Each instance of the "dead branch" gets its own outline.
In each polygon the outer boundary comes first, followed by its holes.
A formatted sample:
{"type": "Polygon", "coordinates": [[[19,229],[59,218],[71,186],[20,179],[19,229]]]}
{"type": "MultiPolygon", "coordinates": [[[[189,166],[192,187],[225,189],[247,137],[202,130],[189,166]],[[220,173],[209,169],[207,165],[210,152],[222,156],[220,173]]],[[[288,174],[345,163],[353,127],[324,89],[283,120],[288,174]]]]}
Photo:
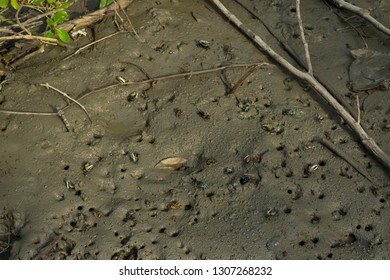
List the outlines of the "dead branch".
{"type": "Polygon", "coordinates": [[[71,97],[66,93],[52,86],[47,83],[43,84],[41,84],[39,85],[48,88],[46,89],[51,89],[59,93],[66,98],[77,104],[85,113],[88,117],[91,122],[93,122],[92,121],[88,112],[82,104],[78,101],[71,97]]]}
{"type": "MultiPolygon", "coordinates": [[[[277,42],[283,51],[293,59],[297,64],[303,68],[307,68],[307,65],[303,59],[286,43],[274,32],[272,28],[271,28],[253,11],[245,5],[239,0],[233,0],[238,4],[245,10],[254,18],[258,20],[272,36],[277,42]]],[[[357,117],[355,112],[352,108],[350,104],[346,102],[342,95],[332,89],[331,85],[325,84],[321,81],[321,77],[313,70],[313,74],[317,81],[325,86],[330,93],[331,91],[333,95],[343,107],[347,109],[351,115],[355,118],[357,117]]],[[[338,13],[335,14],[339,16],[338,13]]]]}
{"type": "MultiPolygon", "coordinates": [[[[136,31],[129,17],[125,11],[123,7],[119,6],[120,9],[125,16],[127,20],[129,26],[133,34],[139,42],[143,43],[144,42],[146,41],[140,37],[136,31]]],[[[117,2],[114,0],[115,4],[117,2]]]]}
{"type": "Polygon", "coordinates": [[[358,15],[363,18],[369,22],[375,27],[382,32],[390,36],[390,29],[385,26],[370,15],[370,11],[368,9],[364,9],[349,3],[343,0],[328,0],[338,7],[349,11],[358,15]]]}
{"type": "Polygon", "coordinates": [[[11,63],[10,66],[13,68],[15,68],[21,65],[27,61],[45,52],[45,44],[41,44],[36,50],[26,55],[21,58],[16,60],[16,61],[11,63]]]}
{"type": "Polygon", "coordinates": [[[11,35],[13,36],[8,36],[0,37],[0,41],[7,41],[24,39],[27,40],[36,40],[44,42],[49,42],[57,44],[58,42],[58,40],[54,38],[49,38],[41,36],[29,35],[11,35]]]}
{"type": "MultiPolygon", "coordinates": [[[[56,9],[51,11],[50,11],[36,16],[29,19],[23,22],[24,27],[25,26],[29,26],[28,25],[41,19],[51,15],[54,14],[59,11],[63,11],[65,9],[56,9]]],[[[15,24],[10,27],[20,27],[20,24],[15,24]]]]}
{"type": "Polygon", "coordinates": [[[21,10],[24,6],[25,0],[23,0],[21,4],[17,10],[15,15],[16,21],[19,27],[29,35],[31,35],[31,32],[27,29],[26,28],[20,21],[19,14],[21,10]]]}
{"type": "Polygon", "coordinates": [[[94,41],[85,45],[86,46],[81,47],[76,51],[72,54],[68,56],[63,59],[64,61],[76,55],[85,49],[102,41],[112,37],[121,33],[123,33],[123,31],[118,31],[116,32],[111,34],[94,41]]]}
{"type": "MultiPolygon", "coordinates": [[[[219,67],[211,69],[202,70],[179,73],[161,76],[156,77],[143,80],[139,81],[130,81],[123,83],[118,83],[114,84],[95,90],[90,91],[84,94],[76,100],[79,101],[93,94],[94,94],[116,88],[116,87],[134,85],[144,84],[149,83],[154,84],[160,81],[177,78],[183,77],[187,77],[189,78],[193,76],[198,75],[210,73],[224,70],[230,68],[238,68],[259,67],[271,65],[269,63],[261,62],[262,63],[240,64],[235,64],[224,66],[219,67]]],[[[62,108],[63,111],[67,109],[75,103],[72,103],[62,108]]]]}
{"type": "Polygon", "coordinates": [[[22,111],[6,110],[0,109],[0,113],[11,115],[20,115],[37,116],[58,116],[58,113],[50,112],[38,112],[22,111]]]}
{"type": "Polygon", "coordinates": [[[56,27],[63,29],[67,31],[82,29],[82,28],[90,25],[99,21],[103,19],[104,17],[109,16],[114,14],[118,7],[124,9],[128,6],[134,1],[132,0],[119,0],[114,3],[106,8],[97,10],[97,11],[91,13],[79,18],[72,20],[69,21],[58,26],[56,27]]]}
{"type": "Polygon", "coordinates": [[[242,22],[234,15],[218,0],[211,0],[218,8],[234,25],[257,45],[265,51],[270,56],[286,69],[299,78],[305,81],[315,89],[336,111],[359,137],[364,146],[390,171],[390,158],[366,132],[361,126],[349,113],[332,95],[322,84],[317,81],[315,77],[308,72],[304,72],[298,69],[291,64],[277,53],[257,35],[248,28],[244,26],[242,22]]]}
{"type": "Polygon", "coordinates": [[[364,167],[350,156],[342,150],[338,148],[331,142],[327,140],[320,137],[314,137],[313,141],[317,142],[321,144],[327,148],[336,155],[345,161],[349,164],[359,173],[371,182],[376,185],[380,185],[378,181],[371,176],[365,171],[364,167]]]}
{"type": "MultiPolygon", "coordinates": [[[[269,63],[261,62],[262,63],[235,64],[223,66],[215,68],[196,71],[193,71],[160,76],[139,81],[132,81],[124,83],[117,83],[95,90],[90,91],[86,93],[76,100],[74,100],[78,102],[83,99],[93,94],[100,92],[109,90],[117,87],[124,86],[141,84],[150,83],[154,83],[160,81],[177,78],[183,77],[187,77],[204,74],[220,71],[230,68],[249,68],[266,66],[270,65],[269,63]]],[[[62,117],[64,111],[76,103],[72,101],[72,102],[56,112],[27,112],[11,110],[0,109],[0,113],[11,115],[18,115],[41,116],[58,116],[64,121],[65,125],[67,120],[62,117]]],[[[144,70],[139,70],[148,76],[144,70]]],[[[138,65],[138,69],[141,69],[138,65]]]]}
{"type": "Polygon", "coordinates": [[[228,95],[230,95],[234,94],[237,90],[251,74],[253,74],[258,67],[259,66],[254,66],[250,68],[238,81],[231,89],[228,93],[228,95]]]}
{"type": "Polygon", "coordinates": [[[297,16],[300,32],[302,42],[304,46],[304,48],[306,60],[308,72],[309,75],[313,76],[313,69],[311,61],[311,57],[310,55],[308,43],[307,43],[304,31],[304,29],[301,14],[300,4],[300,0],[296,0],[296,4],[297,16]]]}

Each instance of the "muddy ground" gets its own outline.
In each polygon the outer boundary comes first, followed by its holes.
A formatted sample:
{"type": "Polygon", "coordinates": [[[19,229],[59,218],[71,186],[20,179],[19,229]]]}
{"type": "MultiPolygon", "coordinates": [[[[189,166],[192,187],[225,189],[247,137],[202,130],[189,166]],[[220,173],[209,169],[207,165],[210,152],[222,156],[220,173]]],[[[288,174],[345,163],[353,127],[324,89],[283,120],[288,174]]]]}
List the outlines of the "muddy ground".
{"type": "MultiPolygon", "coordinates": [[[[356,137],[327,104],[303,83],[278,66],[227,21],[207,0],[136,0],[125,10],[141,40],[130,33],[122,33],[95,45],[66,60],[76,49],[92,41],[92,31],[72,43],[73,49],[48,46],[45,53],[9,72],[0,92],[0,109],[21,111],[50,112],[67,104],[59,93],[38,85],[46,82],[76,98],[89,91],[117,83],[119,77],[131,81],[170,74],[214,68],[223,65],[266,62],[270,64],[257,69],[233,94],[227,94],[248,69],[236,68],[183,78],[168,79],[154,84],[121,86],[91,95],[81,101],[90,115],[92,123],[78,105],[64,111],[70,132],[58,116],[31,116],[0,114],[0,246],[2,259],[390,259],[390,199],[389,174],[358,142],[356,137]],[[326,139],[358,163],[366,177],[319,142],[311,141],[315,137],[326,139]],[[181,158],[176,170],[155,167],[160,161],[172,157],[181,158]]],[[[302,2],[302,13],[315,71],[320,79],[341,96],[342,100],[356,114],[356,96],[360,97],[361,123],[385,151],[390,154],[390,92],[386,84],[361,83],[365,71],[349,73],[354,60],[365,70],[369,66],[351,56],[351,50],[367,47],[383,56],[377,63],[387,62],[390,38],[357,17],[348,18],[351,26],[340,18],[352,16],[317,0],[302,2]]],[[[223,1],[231,11],[285,57],[286,53],[253,14],[259,16],[279,39],[289,46],[300,59],[304,58],[296,17],[295,1],[262,1],[240,0],[252,15],[234,1],[223,1]]],[[[386,1],[358,1],[354,3],[375,9],[372,15],[390,27],[390,3],[386,1]]],[[[111,16],[93,27],[97,39],[116,32],[116,24],[111,16]]]]}

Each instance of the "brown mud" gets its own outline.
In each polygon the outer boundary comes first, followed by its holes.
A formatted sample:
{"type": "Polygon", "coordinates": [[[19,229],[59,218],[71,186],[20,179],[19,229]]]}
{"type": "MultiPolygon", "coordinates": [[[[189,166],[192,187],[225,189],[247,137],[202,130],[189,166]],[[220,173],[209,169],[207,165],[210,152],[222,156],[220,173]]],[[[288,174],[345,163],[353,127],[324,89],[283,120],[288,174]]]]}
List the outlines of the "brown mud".
{"type": "MultiPolygon", "coordinates": [[[[143,42],[130,33],[122,33],[95,45],[66,60],[76,50],[48,46],[44,54],[29,61],[8,74],[0,92],[0,109],[7,110],[51,112],[66,105],[65,97],[40,85],[47,83],[76,98],[89,91],[117,83],[118,77],[131,81],[170,74],[207,69],[238,63],[270,63],[255,70],[233,94],[227,94],[249,69],[236,68],[183,78],[170,79],[151,84],[121,86],[91,95],[81,101],[91,116],[92,124],[81,108],[74,105],[64,112],[70,126],[69,132],[57,116],[29,116],[0,114],[0,249],[2,259],[390,259],[390,201],[389,174],[356,140],[355,136],[321,98],[272,61],[227,21],[208,1],[194,0],[136,0],[125,10],[143,42]],[[312,140],[316,137],[325,138],[360,166],[366,177],[319,142],[312,140]],[[156,166],[162,159],[178,157],[182,160],[172,169],[156,166]]],[[[384,75],[372,72],[376,65],[388,67],[390,39],[359,18],[352,19],[353,28],[340,18],[351,15],[319,1],[302,1],[302,14],[315,72],[322,81],[340,95],[344,103],[356,114],[356,96],[359,96],[362,125],[385,151],[390,154],[390,92],[384,75]],[[351,54],[351,50],[362,49],[366,45],[383,59],[376,60],[351,54]]],[[[295,1],[260,1],[240,0],[242,4],[263,20],[279,39],[289,46],[297,57],[304,58],[296,17],[295,1]]],[[[259,21],[234,1],[223,1],[233,13],[286,58],[286,53],[259,21]]],[[[363,7],[376,7],[372,14],[385,25],[390,27],[390,4],[386,1],[360,1],[354,1],[363,7]]],[[[117,31],[111,16],[93,28],[97,39],[117,31]]],[[[92,41],[91,29],[87,29],[88,35],[71,44],[78,48],[92,41]]]]}

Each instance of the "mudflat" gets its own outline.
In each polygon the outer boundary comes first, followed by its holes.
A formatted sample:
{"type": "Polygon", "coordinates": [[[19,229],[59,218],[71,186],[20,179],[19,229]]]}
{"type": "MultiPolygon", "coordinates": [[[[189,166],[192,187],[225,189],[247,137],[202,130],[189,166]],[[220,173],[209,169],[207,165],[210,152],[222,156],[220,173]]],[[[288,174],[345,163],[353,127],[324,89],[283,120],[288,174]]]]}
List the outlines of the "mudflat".
{"type": "MultiPolygon", "coordinates": [[[[71,44],[75,49],[47,46],[44,54],[30,60],[9,73],[0,91],[0,109],[35,112],[52,112],[65,106],[69,100],[56,91],[40,84],[48,84],[75,99],[91,91],[89,96],[79,101],[88,113],[75,103],[64,111],[66,123],[59,116],[0,115],[0,257],[4,259],[390,259],[390,202],[389,173],[366,151],[352,131],[318,94],[278,65],[227,21],[209,1],[193,0],[136,0],[125,10],[139,37],[130,32],[123,32],[100,42],[70,57],[79,47],[118,31],[112,16],[93,26],[94,38],[90,29],[71,44]],[[354,166],[316,139],[322,139],[347,155],[354,166]],[[223,66],[251,65],[265,63],[255,69],[248,67],[229,67],[216,71],[212,70],[223,66]],[[148,83],[122,84],[179,74],[148,83]],[[179,76],[188,72],[194,75],[179,76]]],[[[386,72],[378,72],[375,67],[389,67],[390,38],[356,16],[348,23],[343,20],[348,14],[321,1],[303,1],[302,17],[316,75],[341,98],[351,111],[359,114],[362,124],[385,152],[390,153],[390,91],[386,84],[386,72]]],[[[293,62],[275,38],[285,43],[298,58],[305,58],[299,32],[294,1],[259,1],[224,1],[230,10],[281,54],[293,62]]],[[[372,15],[389,27],[390,2],[386,1],[358,1],[356,5],[376,7],[372,15]]]]}

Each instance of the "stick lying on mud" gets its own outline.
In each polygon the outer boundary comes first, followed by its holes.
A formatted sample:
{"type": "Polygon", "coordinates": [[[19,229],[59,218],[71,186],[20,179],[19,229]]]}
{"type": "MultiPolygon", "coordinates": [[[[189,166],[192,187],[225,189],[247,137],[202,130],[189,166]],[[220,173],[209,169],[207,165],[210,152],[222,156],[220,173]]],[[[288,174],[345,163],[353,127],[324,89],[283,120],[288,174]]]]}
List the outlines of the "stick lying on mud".
{"type": "Polygon", "coordinates": [[[361,126],[349,113],[332,95],[323,85],[316,80],[312,73],[308,72],[304,72],[296,68],[272,49],[268,44],[263,41],[261,37],[252,32],[249,28],[245,27],[241,21],[234,15],[218,0],[211,0],[226,17],[242,32],[276,61],[293,74],[299,78],[305,81],[313,87],[336,111],[346,122],[359,137],[364,146],[381,162],[386,169],[390,170],[390,158],[366,132],[361,126]]]}
{"type": "MultiPolygon", "coordinates": [[[[41,84],[39,85],[48,88],[46,89],[51,89],[59,93],[66,98],[77,104],[85,113],[91,122],[92,122],[91,118],[88,112],[82,104],[73,98],[71,97],[66,93],[52,86],[47,83],[43,84],[41,84]]],[[[61,116],[60,113],[59,116],[61,116]]],[[[69,102],[68,104],[70,104],[69,102]]]]}
{"type": "MultiPolygon", "coordinates": [[[[79,101],[87,97],[100,92],[109,90],[121,86],[136,85],[148,83],[154,83],[165,80],[183,77],[191,77],[197,75],[206,74],[210,73],[224,70],[230,68],[249,68],[253,70],[263,66],[268,66],[271,64],[263,62],[258,63],[250,63],[234,64],[230,65],[222,66],[216,68],[180,73],[165,75],[138,81],[131,81],[123,83],[117,83],[94,90],[87,92],[77,99],[71,99],[71,102],[67,105],[60,109],[55,112],[31,112],[10,110],[0,109],[0,113],[11,115],[18,115],[41,116],[57,116],[61,118],[64,122],[68,129],[67,121],[63,118],[64,111],[73,105],[76,104],[80,105],[79,101]]],[[[136,66],[139,70],[145,74],[141,67],[136,66]]],[[[47,87],[47,84],[43,84],[41,85],[47,87]]],[[[84,107],[81,108],[87,113],[84,107]]],[[[50,88],[55,89],[51,85],[50,88]]],[[[54,90],[59,91],[58,88],[54,90]]],[[[68,94],[66,97],[69,98],[68,94]]]]}
{"type": "Polygon", "coordinates": [[[67,60],[76,55],[85,49],[89,48],[89,47],[98,43],[102,41],[112,37],[121,33],[123,33],[123,31],[118,31],[116,32],[111,34],[96,40],[81,47],[76,51],[72,54],[68,56],[63,59],[64,61],[67,60]]]}
{"type": "MultiPolygon", "coordinates": [[[[249,68],[267,66],[271,64],[262,62],[261,63],[237,64],[222,66],[215,68],[202,70],[185,72],[160,76],[143,80],[137,81],[130,81],[122,83],[117,83],[98,89],[87,92],[77,99],[77,102],[89,96],[100,92],[105,91],[121,86],[135,85],[151,83],[154,84],[160,81],[177,78],[184,77],[192,78],[192,76],[206,74],[210,73],[224,70],[230,68],[249,68]]],[[[61,109],[65,110],[76,103],[72,103],[61,109]]]]}
{"type": "Polygon", "coordinates": [[[370,11],[366,9],[364,9],[349,3],[343,0],[326,0],[332,3],[336,6],[343,9],[347,10],[358,15],[363,18],[369,22],[375,27],[382,32],[390,36],[390,29],[385,26],[370,15],[370,11]]]}
{"type": "Polygon", "coordinates": [[[337,148],[334,144],[327,140],[320,137],[314,137],[312,140],[321,144],[327,148],[336,155],[345,161],[349,164],[359,173],[367,179],[372,183],[376,185],[380,185],[378,181],[374,178],[369,175],[361,165],[350,156],[341,149],[337,148]]]}

